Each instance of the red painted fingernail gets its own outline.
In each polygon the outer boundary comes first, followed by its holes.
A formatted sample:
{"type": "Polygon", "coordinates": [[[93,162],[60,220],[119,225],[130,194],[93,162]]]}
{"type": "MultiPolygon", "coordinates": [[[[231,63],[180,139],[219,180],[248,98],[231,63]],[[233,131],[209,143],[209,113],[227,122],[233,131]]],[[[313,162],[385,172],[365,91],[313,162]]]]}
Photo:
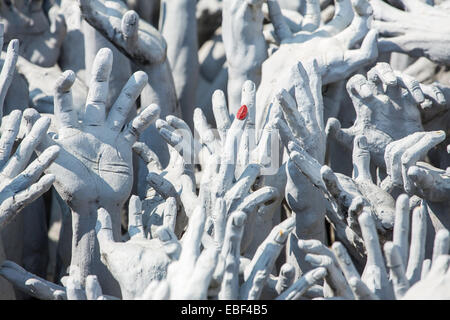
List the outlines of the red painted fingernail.
{"type": "Polygon", "coordinates": [[[238,111],[236,115],[237,119],[242,120],[244,120],[246,118],[248,111],[248,109],[246,105],[242,105],[238,111]]]}

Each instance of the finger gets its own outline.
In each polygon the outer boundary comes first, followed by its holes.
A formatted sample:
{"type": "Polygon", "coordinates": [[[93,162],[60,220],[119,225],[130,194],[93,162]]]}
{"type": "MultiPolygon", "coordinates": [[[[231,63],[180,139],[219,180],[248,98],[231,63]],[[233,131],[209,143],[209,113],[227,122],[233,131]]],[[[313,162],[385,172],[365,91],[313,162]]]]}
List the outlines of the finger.
{"type": "Polygon", "coordinates": [[[111,218],[108,212],[103,208],[99,208],[97,211],[97,223],[95,229],[100,248],[101,254],[106,254],[110,252],[114,243],[113,235],[111,218]]]}
{"type": "MultiPolygon", "coordinates": [[[[345,51],[344,56],[345,74],[349,75],[354,72],[358,70],[363,66],[365,66],[374,62],[378,56],[378,35],[376,30],[371,29],[367,34],[363,40],[359,49],[345,51]]],[[[332,82],[333,76],[337,78],[338,80],[342,79],[342,74],[339,78],[337,75],[328,75],[329,80],[324,80],[324,85],[332,82]]],[[[338,67],[339,63],[335,65],[331,63],[330,68],[336,67],[337,69],[330,71],[336,71],[340,70],[338,67]]],[[[342,73],[342,69],[340,72],[342,73]]]]}
{"type": "Polygon", "coordinates": [[[431,259],[425,259],[422,264],[421,278],[419,279],[425,279],[427,276],[431,268],[431,259]]]}
{"type": "Polygon", "coordinates": [[[14,76],[15,68],[19,53],[19,40],[13,38],[8,45],[6,56],[0,75],[0,120],[3,116],[3,106],[6,95],[11,84],[14,76]]]}
{"type": "Polygon", "coordinates": [[[87,300],[84,290],[82,290],[81,284],[78,280],[71,276],[69,276],[67,280],[66,286],[67,300],[87,300]]]}
{"type": "Polygon", "coordinates": [[[433,84],[429,85],[420,84],[420,87],[425,96],[435,102],[436,104],[441,105],[446,105],[446,99],[444,94],[440,88],[436,85],[433,84]]]}
{"type": "Polygon", "coordinates": [[[165,204],[164,210],[163,225],[169,228],[170,230],[175,231],[177,213],[178,211],[178,206],[177,201],[175,197],[170,197],[166,199],[165,204]]]}
{"type": "Polygon", "coordinates": [[[408,177],[407,173],[410,166],[414,165],[419,160],[424,158],[428,152],[430,150],[434,147],[440,143],[445,140],[446,135],[444,131],[434,131],[426,132],[425,136],[419,141],[414,145],[406,150],[401,157],[401,169],[403,180],[404,187],[405,191],[409,193],[413,193],[413,184],[408,177]]]}
{"type": "Polygon", "coordinates": [[[321,177],[325,184],[327,189],[330,193],[335,199],[339,199],[343,191],[341,186],[336,175],[335,174],[332,170],[332,169],[327,166],[323,166],[320,170],[321,177]]]}
{"type": "Polygon", "coordinates": [[[327,270],[326,282],[330,287],[334,295],[350,299],[354,298],[348,285],[341,271],[337,267],[332,258],[328,256],[308,253],[305,257],[305,261],[309,262],[312,266],[317,267],[325,267],[327,270]]]}
{"type": "Polygon", "coordinates": [[[192,215],[189,219],[189,224],[186,232],[183,237],[183,246],[179,261],[184,265],[184,263],[187,267],[191,266],[194,267],[196,261],[200,254],[200,246],[206,220],[206,209],[202,206],[197,206],[192,215]]]}
{"type": "Polygon", "coordinates": [[[0,141],[0,168],[2,168],[8,160],[16,138],[19,132],[21,120],[21,112],[18,110],[13,110],[7,117],[6,119],[3,119],[4,125],[4,129],[1,136],[0,141]]]}
{"type": "Polygon", "coordinates": [[[50,189],[55,180],[55,175],[47,174],[42,177],[38,182],[32,185],[26,189],[17,193],[12,197],[8,198],[1,203],[0,208],[0,229],[13,219],[18,212],[41,196],[50,189]]]}
{"type": "Polygon", "coordinates": [[[227,130],[230,128],[231,124],[230,116],[229,115],[226,101],[224,93],[220,90],[216,90],[213,94],[212,99],[212,104],[213,112],[218,131],[221,139],[222,143],[225,143],[226,135],[227,130]]]}
{"type": "MultiPolygon", "coordinates": [[[[311,88],[318,90],[313,81],[314,73],[318,71],[317,63],[315,60],[309,64],[305,64],[310,70],[311,80],[301,62],[297,63],[291,70],[291,77],[294,87],[296,103],[298,109],[302,115],[310,132],[316,131],[319,129],[318,124],[318,119],[316,119],[316,102],[311,91],[311,88]]],[[[314,80],[318,81],[318,77],[314,79],[314,80]]]]}
{"type": "Polygon", "coordinates": [[[292,37],[292,33],[282,13],[279,5],[277,0],[268,0],[267,2],[269,13],[270,20],[274,28],[275,34],[278,39],[280,43],[292,37]]]}
{"type": "Polygon", "coordinates": [[[130,145],[133,145],[136,141],[141,133],[146,129],[154,122],[159,118],[160,112],[160,108],[157,104],[152,104],[147,107],[138,115],[131,121],[129,123],[122,134],[127,141],[129,141],[130,145]]]}
{"type": "Polygon", "coordinates": [[[49,167],[51,163],[55,160],[59,153],[60,149],[58,146],[52,146],[47,149],[36,159],[23,171],[12,180],[8,185],[11,190],[16,193],[28,187],[33,183],[36,182],[43,172],[43,171],[49,167]]]}
{"type": "Polygon", "coordinates": [[[376,20],[372,22],[372,28],[376,29],[378,32],[380,36],[387,37],[396,37],[404,35],[409,31],[404,27],[404,25],[395,21],[391,22],[389,22],[376,20]]]}
{"type": "Polygon", "coordinates": [[[342,129],[339,120],[335,118],[329,118],[326,125],[325,131],[327,135],[327,138],[331,137],[333,138],[342,145],[347,146],[353,146],[354,134],[348,129],[342,129]]]}
{"type": "Polygon", "coordinates": [[[347,280],[348,282],[351,278],[355,277],[358,278],[360,277],[358,272],[355,267],[347,251],[343,245],[339,242],[334,242],[332,246],[333,251],[335,255],[339,265],[343,273],[347,280]]]}
{"type": "MultiPolygon", "coordinates": [[[[185,162],[192,163],[192,146],[191,141],[187,141],[181,136],[177,133],[183,133],[183,131],[176,131],[175,129],[168,125],[166,121],[159,119],[156,122],[156,126],[161,136],[169,145],[173,147],[178,154],[182,157],[185,162]]],[[[189,139],[191,136],[189,133],[189,139]]]]}
{"type": "Polygon", "coordinates": [[[286,90],[282,89],[276,96],[276,102],[280,106],[287,124],[295,137],[299,139],[302,138],[308,137],[309,133],[306,126],[305,120],[297,110],[297,104],[290,94],[286,90]]]}
{"type": "MultiPolygon", "coordinates": [[[[41,117],[41,115],[33,108],[28,108],[24,110],[23,114],[23,118],[26,122],[27,134],[31,134],[30,133],[34,125],[41,117]]],[[[38,154],[43,152],[46,149],[51,146],[55,144],[54,140],[47,134],[45,134],[42,138],[41,142],[37,145],[35,146],[35,150],[38,154]]]]}
{"type": "Polygon", "coordinates": [[[139,23],[139,17],[137,13],[133,10],[129,10],[123,15],[121,23],[121,30],[125,41],[127,42],[128,46],[130,46],[136,43],[138,39],[139,23]]]}
{"type": "Polygon", "coordinates": [[[346,28],[355,18],[352,9],[352,5],[350,0],[339,0],[335,2],[335,6],[334,15],[331,21],[324,26],[318,29],[323,30],[332,35],[336,34],[340,32],[346,28]]]}
{"type": "Polygon", "coordinates": [[[142,219],[142,203],[138,196],[132,195],[129,200],[128,211],[128,233],[131,239],[135,238],[138,239],[145,239],[145,235],[144,230],[142,219]]]}
{"type": "Polygon", "coordinates": [[[194,127],[196,131],[200,138],[200,143],[204,144],[207,148],[209,150],[210,154],[214,154],[216,150],[215,139],[214,133],[207,122],[206,116],[204,114],[202,109],[196,108],[194,111],[194,127]]]}
{"type": "Polygon", "coordinates": [[[149,168],[149,172],[155,171],[156,168],[156,173],[160,173],[163,169],[158,157],[145,143],[141,142],[137,142],[133,144],[132,148],[135,153],[146,163],[148,168],[149,168]]]}
{"type": "MultiPolygon", "coordinates": [[[[346,86],[347,90],[347,91],[352,98],[356,98],[359,100],[366,100],[366,101],[372,98],[373,98],[373,94],[374,92],[373,87],[363,75],[359,74],[357,74],[349,79],[346,86]]],[[[357,105],[355,105],[356,109],[357,105]]]]}
{"type": "Polygon", "coordinates": [[[17,288],[22,291],[38,299],[45,300],[65,300],[66,296],[65,289],[61,286],[55,284],[49,281],[43,279],[27,271],[22,267],[11,261],[5,259],[0,268],[0,275],[7,280],[17,288]]]}
{"type": "Polygon", "coordinates": [[[401,299],[409,288],[409,283],[406,277],[405,272],[405,268],[402,262],[402,258],[397,247],[391,242],[385,242],[384,249],[387,265],[389,267],[391,274],[391,278],[394,290],[394,293],[397,300],[401,299]]]}
{"type": "Polygon", "coordinates": [[[426,221],[428,213],[427,205],[423,202],[421,206],[414,209],[412,218],[411,239],[410,251],[407,268],[406,275],[408,279],[411,286],[420,280],[422,266],[425,254],[426,226],[426,221]]]}
{"type": "Polygon", "coordinates": [[[437,278],[439,278],[438,277],[442,279],[443,276],[448,274],[450,267],[450,256],[448,255],[440,255],[432,265],[429,273],[430,277],[433,276],[437,278]]]}
{"type": "Polygon", "coordinates": [[[130,111],[141,92],[148,81],[148,77],[146,73],[142,71],[137,71],[131,76],[121,91],[115,102],[112,106],[109,112],[107,119],[107,126],[114,131],[120,131],[122,128],[127,118],[130,111]]]}
{"type": "Polygon", "coordinates": [[[299,240],[298,241],[298,247],[302,250],[308,253],[311,253],[316,255],[320,255],[327,256],[333,259],[334,262],[334,260],[333,253],[319,240],[312,239],[310,240],[305,240],[301,239],[299,240]]]}
{"type": "Polygon", "coordinates": [[[78,127],[78,120],[77,115],[73,107],[73,102],[71,89],[76,79],[76,76],[74,72],[70,70],[66,71],[57,79],[55,87],[54,104],[54,113],[58,120],[60,128],[71,127],[69,128],[78,127]]]}
{"type": "Polygon", "coordinates": [[[406,194],[402,194],[396,199],[395,220],[393,234],[393,242],[399,252],[403,266],[406,267],[407,263],[409,246],[408,245],[409,241],[408,240],[410,223],[409,210],[410,212],[409,203],[409,198],[406,194]]]}
{"type": "Polygon", "coordinates": [[[294,141],[298,140],[297,139],[293,134],[291,130],[286,123],[285,119],[277,118],[276,118],[273,123],[268,123],[277,129],[279,133],[281,141],[282,141],[284,146],[287,148],[290,142],[294,141]]]}
{"type": "Polygon", "coordinates": [[[251,188],[254,184],[256,180],[260,175],[261,171],[261,166],[256,164],[249,164],[245,169],[241,176],[238,180],[233,186],[225,195],[225,199],[227,203],[228,212],[233,212],[245,196],[249,194],[251,190],[251,188]]]}
{"type": "Polygon", "coordinates": [[[397,73],[397,76],[399,80],[399,84],[403,87],[407,89],[412,96],[416,102],[417,104],[421,104],[425,101],[425,97],[419,82],[413,78],[407,75],[403,74],[397,73]]]}
{"type": "Polygon", "coordinates": [[[289,288],[293,283],[295,276],[295,269],[292,265],[288,263],[284,263],[280,269],[280,270],[275,289],[278,295],[279,295],[289,288]]]}
{"type": "Polygon", "coordinates": [[[268,205],[276,201],[279,197],[279,193],[277,188],[269,187],[266,186],[256,191],[245,197],[245,198],[237,208],[236,211],[242,211],[247,214],[251,214],[255,212],[260,206],[264,205],[268,205]]]}
{"type": "Polygon", "coordinates": [[[386,146],[385,153],[384,157],[386,165],[386,171],[388,175],[389,175],[393,185],[401,187],[403,186],[402,170],[401,165],[401,158],[405,150],[406,150],[423,139],[426,134],[425,132],[416,132],[401,139],[390,143],[386,146]]]}
{"type": "Polygon", "coordinates": [[[197,287],[193,295],[188,298],[192,299],[207,299],[207,293],[218,259],[219,251],[214,247],[203,249],[203,251],[196,262],[194,271],[191,279],[191,283],[197,287]]]}
{"type": "Polygon", "coordinates": [[[187,215],[190,218],[194,211],[197,203],[196,202],[197,199],[196,188],[195,182],[189,176],[185,174],[184,173],[181,177],[182,189],[181,188],[180,198],[187,215]]]}
{"type": "Polygon", "coordinates": [[[102,290],[100,284],[96,275],[88,275],[86,278],[85,289],[87,300],[96,300],[102,296],[103,296],[102,290]]]}
{"type": "Polygon", "coordinates": [[[357,181],[361,181],[372,182],[372,179],[370,169],[370,154],[366,137],[361,135],[355,136],[352,156],[353,160],[353,178],[357,181]]]}
{"type": "Polygon", "coordinates": [[[318,0],[306,0],[305,14],[304,15],[302,26],[302,31],[307,31],[312,32],[312,31],[316,30],[320,23],[320,4],[318,0]]]}
{"type": "Polygon", "coordinates": [[[374,220],[371,215],[371,214],[366,211],[362,211],[364,212],[359,216],[358,220],[361,228],[361,232],[363,237],[367,252],[367,265],[372,265],[377,266],[386,274],[384,266],[384,262],[380,247],[379,240],[376,230],[374,220]]]}
{"type": "Polygon", "coordinates": [[[108,48],[103,48],[98,51],[92,66],[92,71],[87,98],[83,123],[86,125],[93,125],[95,126],[104,124],[105,119],[105,114],[106,106],[109,90],[109,78],[112,70],[113,56],[112,51],[108,48]]]}
{"type": "Polygon", "coordinates": [[[231,126],[228,131],[224,147],[223,148],[223,155],[221,158],[221,165],[217,177],[215,189],[218,197],[224,196],[226,190],[228,190],[231,185],[234,178],[234,172],[235,172],[238,147],[240,143],[240,139],[243,133],[247,117],[246,112],[239,112],[247,108],[241,107],[233,121],[231,126]]]}
{"type": "Polygon", "coordinates": [[[364,282],[358,277],[353,277],[348,282],[354,294],[356,300],[379,300],[379,298],[372,292],[370,290],[364,282]]]}
{"type": "Polygon", "coordinates": [[[441,255],[448,255],[449,253],[450,241],[450,233],[446,228],[439,230],[436,234],[434,242],[432,259],[433,263],[435,262],[437,258],[441,255]]]}
{"type": "Polygon", "coordinates": [[[309,271],[279,296],[275,300],[298,300],[307,290],[316,283],[321,280],[326,276],[327,272],[326,268],[320,267],[309,271]]]}
{"type": "Polygon", "coordinates": [[[241,106],[245,105],[246,107],[247,105],[248,114],[247,118],[246,127],[247,128],[254,130],[256,113],[256,105],[255,101],[256,97],[256,87],[254,82],[249,80],[245,81],[242,88],[241,97],[241,106]]]}
{"type": "Polygon", "coordinates": [[[238,299],[239,293],[239,275],[241,242],[245,224],[247,218],[245,212],[233,212],[227,222],[225,236],[221,252],[221,256],[225,259],[224,273],[220,292],[219,293],[219,299],[224,300],[233,300],[238,299]]]}
{"type": "MultiPolygon", "coordinates": [[[[312,61],[305,63],[305,71],[306,73],[304,79],[308,79],[309,89],[307,83],[304,90],[310,102],[311,121],[313,121],[312,130],[313,132],[317,130],[318,131],[323,132],[324,128],[324,107],[322,89],[323,86],[321,74],[317,59],[313,59],[312,61]],[[310,92],[312,99],[308,97],[310,92]]],[[[295,90],[297,95],[298,90],[296,86],[295,90]]],[[[298,65],[299,71],[301,65],[298,65]]],[[[301,101],[305,104],[304,100],[301,101]]],[[[304,111],[304,108],[300,109],[304,111]]],[[[298,105],[298,98],[297,103],[298,105]]]]}
{"type": "Polygon", "coordinates": [[[171,182],[166,179],[161,175],[157,174],[153,172],[151,172],[147,175],[146,180],[151,188],[152,188],[165,199],[169,198],[170,197],[176,197],[177,193],[175,188],[171,182]]]}
{"type": "Polygon", "coordinates": [[[42,118],[37,120],[33,127],[31,131],[22,141],[16,150],[14,154],[8,161],[5,166],[2,170],[2,174],[8,177],[12,178],[19,174],[24,169],[31,157],[33,153],[35,148],[41,141],[46,134],[48,129],[50,125],[50,118],[42,118]]]}
{"type": "Polygon", "coordinates": [[[320,175],[321,169],[322,166],[312,157],[304,150],[292,143],[289,143],[288,149],[290,158],[297,168],[318,188],[324,192],[327,193],[326,187],[320,175]]]}
{"type": "Polygon", "coordinates": [[[156,236],[161,242],[164,250],[171,260],[178,260],[180,256],[181,250],[181,245],[177,238],[175,234],[171,229],[166,226],[161,226],[157,228],[155,232],[156,236]]]}
{"type": "MultiPolygon", "coordinates": [[[[335,36],[335,38],[343,44],[348,49],[352,48],[364,38],[370,30],[373,11],[369,3],[365,0],[355,0],[353,6],[355,13],[354,17],[349,26],[335,36]]],[[[342,27],[340,30],[344,29],[342,27]]]]}
{"type": "Polygon", "coordinates": [[[380,37],[378,40],[378,48],[381,54],[382,53],[396,52],[403,53],[407,53],[405,54],[411,53],[411,51],[408,46],[408,44],[415,40],[408,34],[406,35],[402,35],[394,37],[384,38],[386,37],[380,37]]]}

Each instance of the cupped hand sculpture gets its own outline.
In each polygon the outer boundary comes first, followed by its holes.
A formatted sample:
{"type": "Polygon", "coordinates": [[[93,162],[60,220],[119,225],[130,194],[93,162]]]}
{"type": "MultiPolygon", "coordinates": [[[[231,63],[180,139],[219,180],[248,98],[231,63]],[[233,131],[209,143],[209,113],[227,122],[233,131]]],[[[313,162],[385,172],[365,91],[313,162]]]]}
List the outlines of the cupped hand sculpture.
{"type": "MultiPolygon", "coordinates": [[[[86,276],[93,273],[98,274],[101,284],[103,280],[101,272],[95,272],[100,262],[95,236],[95,226],[97,219],[97,209],[103,206],[111,215],[113,233],[116,240],[120,237],[120,210],[130,193],[133,179],[132,146],[140,133],[148,127],[159,115],[160,110],[158,106],[152,105],[146,108],[129,123],[125,124],[129,111],[147,81],[145,73],[139,71],[132,75],[106,117],[105,102],[108,92],[108,83],[112,65],[112,52],[108,49],[100,49],[93,64],[92,75],[82,123],[78,121],[77,116],[72,106],[71,87],[75,79],[73,71],[65,71],[57,81],[55,87],[55,113],[57,121],[58,131],[53,137],[46,136],[37,148],[38,153],[50,145],[58,145],[61,149],[59,156],[46,171],[56,175],[55,187],[62,199],[66,201],[72,212],[73,235],[72,242],[72,265],[79,267],[82,286],[86,276]]],[[[32,108],[30,118],[37,119],[39,116],[32,108]]],[[[108,291],[108,287],[102,284],[103,288],[108,291]]]]}

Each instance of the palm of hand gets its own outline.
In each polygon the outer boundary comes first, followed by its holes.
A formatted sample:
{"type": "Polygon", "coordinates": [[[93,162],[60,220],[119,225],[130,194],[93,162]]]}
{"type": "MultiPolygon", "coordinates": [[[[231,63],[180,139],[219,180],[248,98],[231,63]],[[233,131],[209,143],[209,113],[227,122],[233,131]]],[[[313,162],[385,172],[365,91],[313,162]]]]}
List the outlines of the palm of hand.
{"type": "Polygon", "coordinates": [[[386,142],[385,144],[402,138],[415,132],[423,130],[420,116],[420,112],[415,101],[409,96],[405,89],[402,89],[396,93],[387,95],[381,92],[374,93],[374,103],[369,107],[365,106],[361,106],[360,112],[357,112],[357,117],[355,121],[355,134],[365,135],[370,140],[373,134],[367,134],[367,131],[375,131],[373,135],[377,141],[385,132],[392,140],[386,142]]]}
{"type": "Polygon", "coordinates": [[[63,129],[59,138],[55,140],[62,149],[62,156],[57,160],[58,170],[64,170],[64,174],[58,174],[55,186],[59,193],[68,203],[76,206],[79,203],[95,201],[106,208],[117,207],[124,202],[132,187],[132,157],[131,146],[120,134],[102,126],[87,126],[81,129],[69,128],[63,129]]]}

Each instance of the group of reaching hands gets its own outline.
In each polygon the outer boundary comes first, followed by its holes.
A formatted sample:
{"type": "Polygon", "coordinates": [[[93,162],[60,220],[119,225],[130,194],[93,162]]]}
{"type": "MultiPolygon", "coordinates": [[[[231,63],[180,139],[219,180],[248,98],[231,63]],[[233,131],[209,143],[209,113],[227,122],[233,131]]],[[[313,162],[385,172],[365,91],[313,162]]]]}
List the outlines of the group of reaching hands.
{"type": "MultiPolygon", "coordinates": [[[[448,28],[450,1],[432,5],[421,0],[298,0],[289,2],[273,0],[216,0],[214,9],[222,12],[222,26],[208,32],[213,36],[200,45],[197,38],[196,8],[203,7],[195,0],[161,0],[146,9],[160,10],[159,30],[120,0],[76,0],[18,2],[1,0],[0,4],[1,42],[5,41],[0,78],[0,228],[5,231],[21,210],[49,192],[69,214],[59,217],[70,228],[62,228],[58,240],[57,268],[52,279],[29,271],[0,251],[0,275],[25,295],[40,299],[249,299],[450,299],[450,145],[446,136],[450,127],[450,83],[421,83],[414,78],[420,66],[403,71],[386,62],[392,52],[407,54],[402,58],[412,65],[423,59],[442,66],[450,64],[450,42],[448,28]],[[69,260],[61,258],[68,249],[69,260]]],[[[54,205],[49,205],[44,216],[54,216],[54,205]]],[[[16,241],[3,237],[1,246],[16,241]]]]}

